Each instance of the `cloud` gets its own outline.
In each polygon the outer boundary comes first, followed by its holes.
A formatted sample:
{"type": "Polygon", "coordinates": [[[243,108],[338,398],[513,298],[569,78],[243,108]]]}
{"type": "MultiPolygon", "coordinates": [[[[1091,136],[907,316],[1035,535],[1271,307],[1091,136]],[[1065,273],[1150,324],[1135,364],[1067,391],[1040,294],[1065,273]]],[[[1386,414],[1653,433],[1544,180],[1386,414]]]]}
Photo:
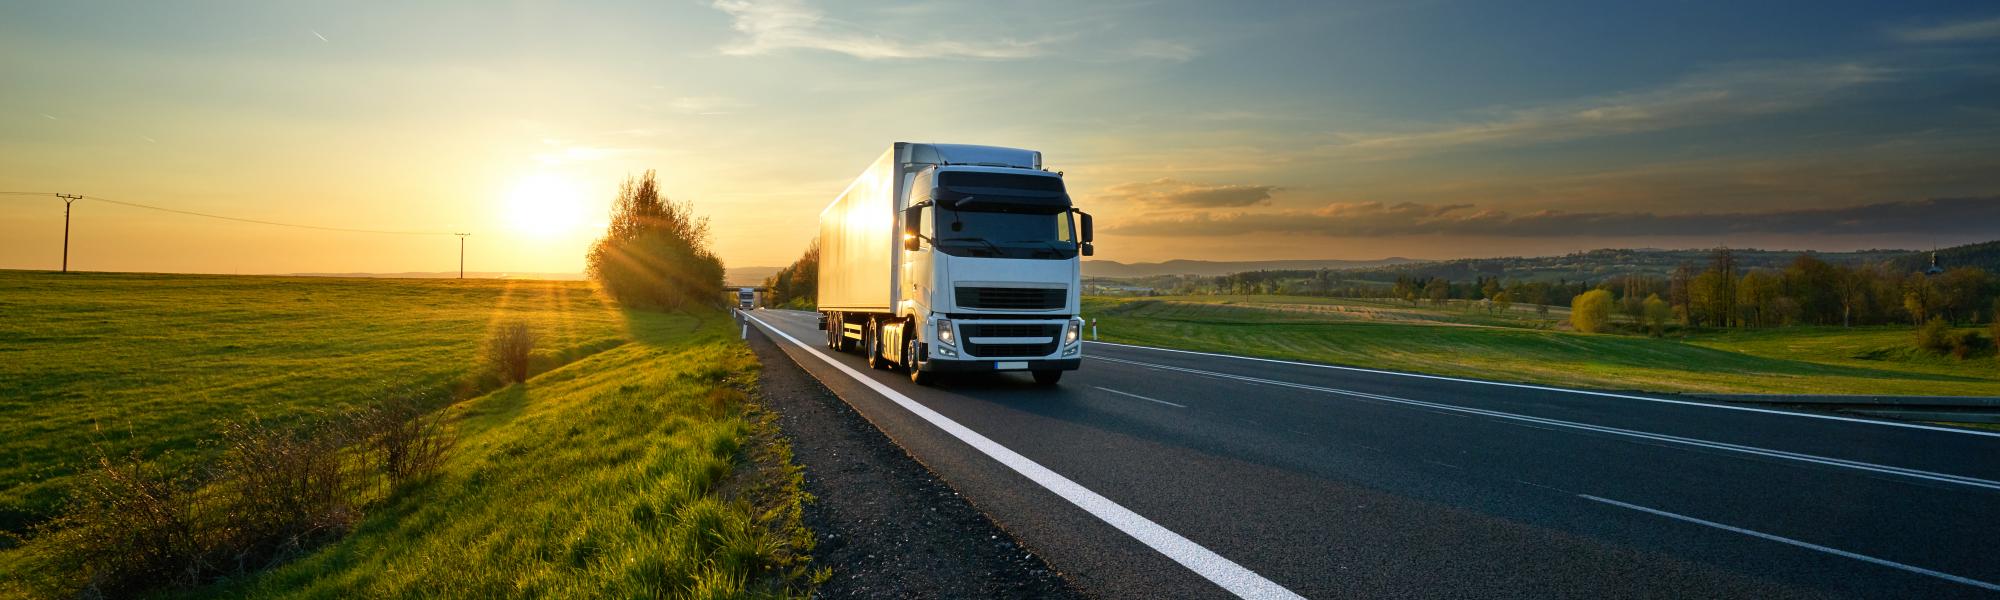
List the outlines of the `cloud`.
{"type": "Polygon", "coordinates": [[[1186,62],[1198,56],[1199,52],[1191,45],[1177,41],[1157,39],[1147,39],[1135,43],[1125,50],[1124,54],[1132,58],[1164,60],[1174,62],[1186,62]]]}
{"type": "Polygon", "coordinates": [[[868,31],[854,24],[826,17],[822,12],[805,4],[802,0],[716,0],[712,6],[732,16],[732,28],[745,37],[721,49],[725,54],[749,56],[790,49],[810,49],[840,53],[864,59],[957,58],[988,59],[1018,59],[1044,56],[1047,52],[1048,39],[1026,41],[1009,38],[984,38],[977,42],[943,39],[916,41],[896,38],[868,31]]]}
{"type": "Polygon", "coordinates": [[[1396,158],[1469,146],[1528,145],[1719,123],[1754,116],[1793,111],[1822,104],[1834,93],[1890,78],[1891,70],[1858,63],[1820,64],[1776,64],[1744,65],[1695,75],[1661,87],[1509,111],[1487,122],[1453,124],[1400,132],[1345,134],[1325,149],[1349,158],[1396,158]]]}
{"type": "Polygon", "coordinates": [[[1311,211],[1248,212],[1220,215],[1198,214],[1187,217],[1136,221],[1110,230],[1133,236],[1205,236],[1258,234],[1283,234],[1337,237],[1378,237],[1412,235],[1453,235],[1515,237],[1615,236],[1629,237],[1752,234],[1854,235],[1859,234],[1914,233],[1943,235],[1991,233],[1993,223],[2000,222],[2000,196],[1886,202],[1842,207],[1749,212],[1723,212],[1660,214],[1645,212],[1578,212],[1544,211],[1521,213],[1479,208],[1469,204],[1435,204],[1362,202],[1329,204],[1311,211]]]}
{"type": "Polygon", "coordinates": [[[1891,37],[1897,40],[1910,43],[1940,43],[2000,39],[2000,17],[1984,19],[1954,22],[1924,27],[1904,27],[1890,30],[1891,37]]]}
{"type": "Polygon", "coordinates": [[[1244,207],[1268,203],[1277,187],[1266,185],[1207,185],[1166,178],[1161,178],[1150,181],[1126,183],[1110,187],[1105,190],[1108,196],[1134,202],[1160,206],[1196,208],[1213,208],[1244,207]]]}
{"type": "Polygon", "coordinates": [[[735,109],[747,106],[744,102],[732,98],[724,97],[708,96],[706,97],[681,97],[673,99],[668,103],[668,107],[673,111],[685,114],[700,115],[726,115],[733,114],[735,109]]]}

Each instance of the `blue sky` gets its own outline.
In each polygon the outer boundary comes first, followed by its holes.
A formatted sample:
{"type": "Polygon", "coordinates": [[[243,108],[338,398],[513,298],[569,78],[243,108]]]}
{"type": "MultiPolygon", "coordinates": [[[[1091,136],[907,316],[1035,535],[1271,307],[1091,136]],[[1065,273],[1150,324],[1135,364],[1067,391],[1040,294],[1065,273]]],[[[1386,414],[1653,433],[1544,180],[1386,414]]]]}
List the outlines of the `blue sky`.
{"type": "MultiPolygon", "coordinates": [[[[1100,257],[1114,260],[1429,257],[1540,254],[1606,246],[1925,247],[2000,238],[2000,83],[2000,6],[1989,3],[1566,3],[842,2],[727,0],[712,2],[358,4],[10,2],[1,4],[0,190],[69,191],[261,219],[367,228],[474,231],[475,270],[574,271],[621,177],[656,168],[669,193],[713,217],[715,245],[730,265],[784,264],[807,243],[818,209],[888,142],[911,139],[1041,148],[1101,225],[1100,257]]],[[[208,271],[431,270],[455,257],[455,240],[278,231],[97,204],[79,232],[80,261],[105,269],[208,271]]],[[[59,249],[60,205],[0,198],[0,267],[45,268],[59,249]]]]}

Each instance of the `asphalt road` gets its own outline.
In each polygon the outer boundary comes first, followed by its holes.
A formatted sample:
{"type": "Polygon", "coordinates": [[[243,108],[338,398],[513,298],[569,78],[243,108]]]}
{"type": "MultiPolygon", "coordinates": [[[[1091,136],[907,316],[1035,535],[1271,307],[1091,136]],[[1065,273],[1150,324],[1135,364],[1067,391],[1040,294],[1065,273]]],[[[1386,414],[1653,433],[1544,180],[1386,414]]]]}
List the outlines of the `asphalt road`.
{"type": "Polygon", "coordinates": [[[828,353],[812,313],[762,310],[751,314],[797,362],[1086,592],[1114,598],[1283,597],[2000,597],[2000,434],[1645,397],[1596,394],[1092,343],[1082,366],[1055,388],[1034,387],[1024,373],[963,377],[932,387],[915,386],[901,372],[869,371],[857,355],[828,353]]]}

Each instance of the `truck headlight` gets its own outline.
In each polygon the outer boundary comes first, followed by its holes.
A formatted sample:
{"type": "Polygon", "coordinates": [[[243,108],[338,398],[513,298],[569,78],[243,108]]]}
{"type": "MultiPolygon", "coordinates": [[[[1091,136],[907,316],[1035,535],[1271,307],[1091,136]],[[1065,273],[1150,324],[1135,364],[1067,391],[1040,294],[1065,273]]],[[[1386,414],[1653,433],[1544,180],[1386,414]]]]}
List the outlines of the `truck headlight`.
{"type": "Polygon", "coordinates": [[[1064,344],[1072,344],[1076,342],[1080,339],[1080,335],[1082,323],[1080,320],[1071,320],[1068,323],[1064,336],[1064,344]]]}
{"type": "Polygon", "coordinates": [[[946,319],[939,319],[935,320],[937,342],[946,345],[955,345],[955,333],[950,320],[946,319]]]}

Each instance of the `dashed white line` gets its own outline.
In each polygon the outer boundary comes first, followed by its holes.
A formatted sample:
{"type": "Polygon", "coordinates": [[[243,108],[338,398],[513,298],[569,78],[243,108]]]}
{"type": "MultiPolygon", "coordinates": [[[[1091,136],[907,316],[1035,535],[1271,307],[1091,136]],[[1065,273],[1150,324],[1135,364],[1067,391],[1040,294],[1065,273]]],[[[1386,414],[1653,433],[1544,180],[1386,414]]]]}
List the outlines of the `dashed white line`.
{"type": "Polygon", "coordinates": [[[1151,368],[1283,386],[1358,398],[1372,399],[1417,407],[1479,415],[1515,421],[1616,435],[1652,442],[1661,442],[1839,467],[2000,491],[2000,482],[1977,478],[1750,446],[1605,426],[1418,400],[1312,385],[1104,357],[1096,359],[1151,368]]]}
{"type": "Polygon", "coordinates": [[[1750,536],[1843,557],[1898,569],[1993,591],[2000,591],[2000,585],[1851,552],[1775,535],[1732,526],[1702,519],[1586,494],[1577,494],[1577,496],[1592,501],[1750,536]]]}
{"type": "Polygon", "coordinates": [[[1239,597],[1262,599],[1304,599],[1300,595],[1134,512],[949,418],[785,333],[754,316],[749,316],[761,329],[783,339],[984,454],[1026,477],[1033,482],[1239,597]]]}
{"type": "Polygon", "coordinates": [[[1180,408],[1187,408],[1184,405],[1139,395],[1099,386],[1091,386],[1094,388],[1103,391],[1124,396],[1180,408]]]}
{"type": "MultiPolygon", "coordinates": [[[[1482,380],[1295,361],[1096,341],[1086,341],[1091,344],[1164,352],[1195,355],[1366,373],[1555,392],[1719,409],[1868,424],[1882,426],[1924,430],[1990,437],[2000,437],[1998,432],[1839,416],[1691,401],[1536,385],[1482,380]]],[[[1101,360],[1103,356],[1089,356],[1101,360]]]]}

